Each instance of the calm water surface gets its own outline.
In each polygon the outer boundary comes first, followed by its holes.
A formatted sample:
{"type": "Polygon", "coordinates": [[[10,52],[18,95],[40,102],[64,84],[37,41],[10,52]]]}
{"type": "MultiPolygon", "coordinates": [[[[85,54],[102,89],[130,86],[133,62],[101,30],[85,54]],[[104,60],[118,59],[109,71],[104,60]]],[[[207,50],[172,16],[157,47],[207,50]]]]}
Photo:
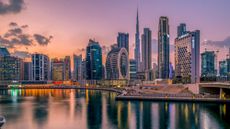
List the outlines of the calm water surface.
{"type": "Polygon", "coordinates": [[[230,129],[230,105],[222,104],[209,104],[177,103],[151,102],[129,101],[115,101],[116,93],[84,90],[0,90],[0,115],[5,115],[7,122],[2,129],[230,129]]]}

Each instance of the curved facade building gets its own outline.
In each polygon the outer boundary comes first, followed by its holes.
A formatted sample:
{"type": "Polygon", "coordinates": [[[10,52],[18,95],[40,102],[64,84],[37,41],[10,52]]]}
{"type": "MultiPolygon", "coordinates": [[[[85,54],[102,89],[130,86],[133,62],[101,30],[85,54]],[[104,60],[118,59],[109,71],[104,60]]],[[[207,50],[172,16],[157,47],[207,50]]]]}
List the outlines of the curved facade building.
{"type": "Polygon", "coordinates": [[[129,79],[129,59],[127,50],[124,48],[113,48],[108,54],[106,61],[106,74],[107,79],[129,79]]]}

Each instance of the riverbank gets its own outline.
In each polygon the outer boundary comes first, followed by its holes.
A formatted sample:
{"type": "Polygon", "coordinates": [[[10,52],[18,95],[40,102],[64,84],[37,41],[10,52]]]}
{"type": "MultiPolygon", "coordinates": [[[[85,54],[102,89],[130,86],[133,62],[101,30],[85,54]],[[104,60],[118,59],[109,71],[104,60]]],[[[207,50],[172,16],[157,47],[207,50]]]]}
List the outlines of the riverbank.
{"type": "Polygon", "coordinates": [[[123,89],[119,88],[120,89],[116,88],[112,88],[98,87],[87,87],[71,86],[31,86],[29,87],[22,87],[12,88],[4,87],[0,87],[0,90],[4,90],[17,89],[73,89],[88,90],[95,90],[106,91],[115,92],[119,94],[121,94],[123,89]]]}
{"type": "Polygon", "coordinates": [[[93,90],[106,91],[118,93],[115,99],[118,101],[153,101],[172,102],[189,102],[196,103],[200,102],[217,103],[230,103],[230,99],[220,99],[217,97],[211,97],[203,96],[198,94],[198,95],[191,96],[190,94],[167,94],[163,93],[159,94],[160,93],[147,94],[143,94],[143,91],[141,94],[140,90],[129,88],[117,88],[99,87],[88,87],[70,86],[36,86],[28,87],[24,86],[24,87],[11,88],[5,87],[0,87],[0,90],[19,89],[72,89],[89,90],[93,90]]]}
{"type": "Polygon", "coordinates": [[[200,102],[205,103],[203,102],[214,103],[229,103],[230,105],[230,99],[225,99],[227,100],[215,98],[194,98],[190,97],[192,98],[187,97],[189,98],[183,97],[159,97],[143,96],[130,96],[118,95],[116,98],[116,100],[121,101],[154,101],[171,102],[189,102],[196,103],[200,102]]]}

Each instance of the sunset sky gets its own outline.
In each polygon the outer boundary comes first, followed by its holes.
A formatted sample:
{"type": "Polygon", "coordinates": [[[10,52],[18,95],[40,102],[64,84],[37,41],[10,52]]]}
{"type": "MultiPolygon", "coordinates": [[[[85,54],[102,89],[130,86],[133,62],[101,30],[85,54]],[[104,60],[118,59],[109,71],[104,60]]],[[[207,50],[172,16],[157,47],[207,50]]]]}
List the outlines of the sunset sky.
{"type": "MultiPolygon", "coordinates": [[[[138,0],[57,0],[0,0],[0,32],[1,38],[0,46],[3,39],[7,43],[6,38],[3,36],[13,28],[21,28],[27,37],[26,38],[33,41],[25,43],[26,39],[21,41],[21,43],[12,42],[8,36],[7,40],[13,44],[10,50],[19,54],[29,52],[27,53],[39,52],[47,54],[51,57],[63,57],[66,55],[78,54],[82,52],[82,48],[85,48],[88,43],[89,38],[95,39],[96,41],[100,42],[101,46],[109,46],[116,42],[117,32],[128,32],[130,35],[130,47],[131,57],[133,57],[136,16],[137,6],[139,9],[140,29],[141,33],[143,32],[143,27],[149,27],[152,31],[153,40],[157,38],[158,24],[160,16],[169,16],[170,32],[170,44],[173,45],[176,37],[176,27],[182,22],[186,23],[188,31],[197,29],[201,30],[201,43],[202,41],[201,52],[206,48],[209,50],[220,50],[219,60],[224,59],[230,46],[230,0],[138,0]],[[15,23],[9,26],[10,23],[15,23]]],[[[157,62],[156,47],[157,47],[155,41],[153,44],[154,57],[153,62],[157,62]]],[[[170,61],[174,62],[173,55],[171,57],[170,61]]],[[[171,56],[175,51],[171,51],[171,56]]]]}

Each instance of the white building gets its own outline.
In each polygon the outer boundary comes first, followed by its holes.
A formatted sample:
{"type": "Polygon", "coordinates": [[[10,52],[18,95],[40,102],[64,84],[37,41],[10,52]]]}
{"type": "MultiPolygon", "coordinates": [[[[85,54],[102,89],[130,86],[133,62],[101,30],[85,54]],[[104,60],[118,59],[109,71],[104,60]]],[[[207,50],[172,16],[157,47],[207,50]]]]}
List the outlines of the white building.
{"type": "Polygon", "coordinates": [[[50,66],[49,57],[47,55],[41,54],[35,53],[37,54],[32,54],[32,80],[35,81],[45,81],[50,80],[50,66]]]}

